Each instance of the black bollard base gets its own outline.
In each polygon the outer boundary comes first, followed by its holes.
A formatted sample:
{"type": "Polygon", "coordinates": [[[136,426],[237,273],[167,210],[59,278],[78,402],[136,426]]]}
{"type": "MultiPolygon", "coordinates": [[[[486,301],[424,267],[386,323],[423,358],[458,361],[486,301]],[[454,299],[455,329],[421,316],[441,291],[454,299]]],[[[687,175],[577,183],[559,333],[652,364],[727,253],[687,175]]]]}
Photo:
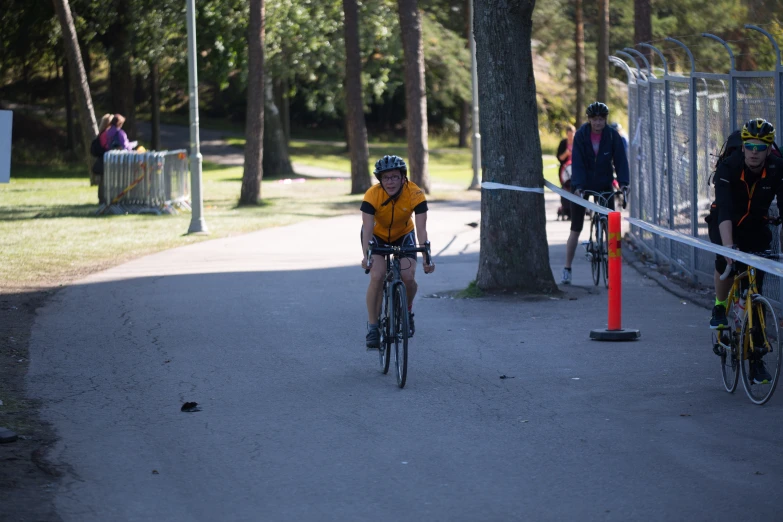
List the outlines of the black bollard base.
{"type": "Polygon", "coordinates": [[[590,335],[590,339],[601,341],[634,341],[639,339],[641,335],[640,330],[628,329],[613,330],[603,329],[601,330],[591,330],[590,335]]]}

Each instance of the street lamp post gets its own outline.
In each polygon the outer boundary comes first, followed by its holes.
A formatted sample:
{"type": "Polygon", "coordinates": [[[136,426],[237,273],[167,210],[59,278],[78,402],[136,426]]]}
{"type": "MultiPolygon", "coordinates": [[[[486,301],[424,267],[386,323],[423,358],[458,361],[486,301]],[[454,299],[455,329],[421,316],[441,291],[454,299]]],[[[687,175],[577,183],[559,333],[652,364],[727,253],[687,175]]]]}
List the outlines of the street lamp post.
{"type": "Polygon", "coordinates": [[[473,174],[473,178],[469,190],[476,190],[481,188],[481,138],[479,126],[479,106],[478,87],[476,57],[476,47],[473,26],[473,0],[470,0],[469,5],[470,31],[469,40],[472,59],[471,67],[472,79],[472,124],[473,134],[472,138],[473,174]]]}
{"type": "Polygon", "coordinates": [[[196,42],[195,31],[195,0],[187,0],[188,63],[189,75],[190,138],[191,201],[192,209],[192,217],[187,234],[204,234],[208,233],[207,227],[203,217],[202,176],[202,156],[200,152],[198,109],[197,78],[196,42]]]}

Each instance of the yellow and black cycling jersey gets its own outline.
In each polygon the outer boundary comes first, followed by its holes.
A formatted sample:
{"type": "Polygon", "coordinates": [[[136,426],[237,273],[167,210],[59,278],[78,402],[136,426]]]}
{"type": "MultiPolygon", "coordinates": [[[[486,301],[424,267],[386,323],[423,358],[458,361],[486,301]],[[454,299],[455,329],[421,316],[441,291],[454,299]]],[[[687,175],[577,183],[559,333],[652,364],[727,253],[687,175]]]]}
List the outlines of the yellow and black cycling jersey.
{"type": "Polygon", "coordinates": [[[413,213],[420,214],[427,212],[427,203],[424,193],[417,185],[410,181],[405,181],[398,195],[391,197],[379,183],[370,188],[365,194],[361,207],[362,212],[373,215],[375,219],[373,234],[391,243],[408,233],[414,230],[414,224],[410,218],[413,213]]]}

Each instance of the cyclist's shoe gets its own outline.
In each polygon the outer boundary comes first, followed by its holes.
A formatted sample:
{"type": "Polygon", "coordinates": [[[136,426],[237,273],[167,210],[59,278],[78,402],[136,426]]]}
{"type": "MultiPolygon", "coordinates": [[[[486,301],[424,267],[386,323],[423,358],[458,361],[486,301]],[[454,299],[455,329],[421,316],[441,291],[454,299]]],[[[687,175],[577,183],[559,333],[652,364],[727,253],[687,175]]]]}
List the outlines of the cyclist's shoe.
{"type": "Polygon", "coordinates": [[[408,312],[409,332],[409,337],[413,337],[413,336],[415,332],[414,313],[412,312],[408,312]]]}
{"type": "Polygon", "coordinates": [[[749,361],[750,373],[750,379],[753,384],[769,384],[772,380],[772,376],[768,372],[765,367],[763,359],[758,360],[754,361],[753,360],[749,361]]]}
{"type": "Polygon", "coordinates": [[[369,350],[375,350],[380,348],[380,331],[378,326],[368,326],[368,331],[366,337],[366,348],[369,350]]]}
{"type": "Polygon", "coordinates": [[[726,314],[726,308],[720,305],[715,305],[713,308],[710,324],[710,329],[722,329],[728,327],[728,320],[726,314]]]}
{"type": "Polygon", "coordinates": [[[562,275],[561,284],[566,285],[570,285],[572,282],[572,272],[570,269],[564,268],[563,271],[562,275]]]}

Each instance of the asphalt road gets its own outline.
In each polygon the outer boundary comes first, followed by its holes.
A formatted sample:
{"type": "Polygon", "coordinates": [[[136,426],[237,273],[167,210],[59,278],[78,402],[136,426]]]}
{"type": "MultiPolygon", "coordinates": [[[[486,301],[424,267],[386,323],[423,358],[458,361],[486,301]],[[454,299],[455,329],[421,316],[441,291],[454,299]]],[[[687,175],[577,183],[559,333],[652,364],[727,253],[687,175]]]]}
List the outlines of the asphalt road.
{"type": "MultiPolygon", "coordinates": [[[[574,265],[574,286],[557,298],[530,299],[514,296],[465,300],[442,297],[467,286],[477,272],[479,229],[465,225],[480,219],[477,203],[433,204],[428,220],[438,268],[430,277],[419,273],[420,293],[415,305],[417,332],[412,340],[408,384],[404,390],[378,371],[377,354],[364,352],[366,276],[359,267],[358,215],[311,222],[198,244],[150,256],[93,276],[61,292],[39,313],[30,344],[29,393],[43,401],[43,414],[61,436],[52,458],[65,471],[55,502],[64,521],[181,521],[206,520],[322,521],[695,520],[780,519],[782,391],[764,408],[751,405],[740,388],[733,397],[722,390],[718,361],[708,345],[708,311],[678,299],[629,268],[624,271],[624,325],[642,330],[642,340],[628,344],[605,344],[588,340],[589,330],[606,326],[606,292],[589,283],[589,265],[580,257],[574,265]],[[180,413],[184,401],[198,401],[202,412],[180,413]]],[[[552,221],[557,200],[548,195],[550,258],[558,278],[569,224],[552,221]]]]}

